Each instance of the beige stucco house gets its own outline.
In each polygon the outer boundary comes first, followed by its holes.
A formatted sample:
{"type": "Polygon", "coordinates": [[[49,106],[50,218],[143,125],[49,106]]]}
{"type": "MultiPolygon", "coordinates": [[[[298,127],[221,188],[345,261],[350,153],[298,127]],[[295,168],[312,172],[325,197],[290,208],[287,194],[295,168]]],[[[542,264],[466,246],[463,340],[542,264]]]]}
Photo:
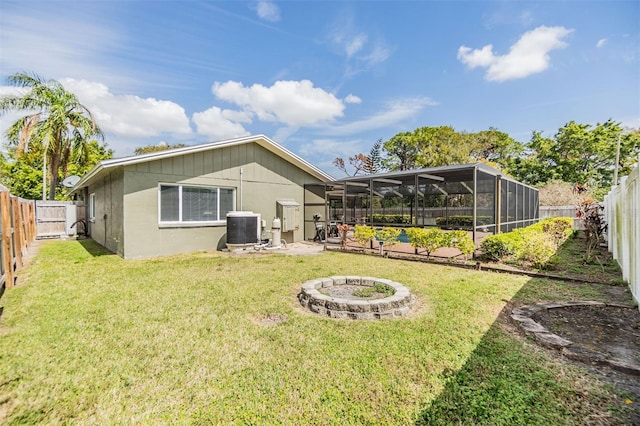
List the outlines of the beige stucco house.
{"type": "Polygon", "coordinates": [[[305,202],[324,202],[324,199],[308,200],[315,195],[304,189],[305,184],[331,182],[332,177],[264,135],[257,135],[136,156],[102,161],[81,179],[72,190],[85,203],[89,234],[95,241],[126,259],[138,258],[224,248],[226,244],[226,213],[230,211],[251,211],[259,214],[268,229],[274,217],[285,210],[296,208],[296,215],[289,215],[289,222],[283,229],[282,238],[289,242],[304,240],[305,234],[313,236],[312,224],[304,211],[305,202]]]}

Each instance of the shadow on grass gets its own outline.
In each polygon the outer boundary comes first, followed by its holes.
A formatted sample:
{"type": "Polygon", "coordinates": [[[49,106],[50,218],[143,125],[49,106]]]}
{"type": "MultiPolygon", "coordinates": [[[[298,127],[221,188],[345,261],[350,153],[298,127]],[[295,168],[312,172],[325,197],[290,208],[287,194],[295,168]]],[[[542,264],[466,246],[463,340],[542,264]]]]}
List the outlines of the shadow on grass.
{"type": "Polygon", "coordinates": [[[573,415],[565,404],[577,394],[566,385],[562,385],[556,376],[550,371],[542,366],[540,360],[525,351],[514,338],[504,333],[494,324],[471,355],[462,369],[456,372],[445,373],[443,379],[446,384],[439,396],[423,411],[419,414],[416,424],[421,425],[482,424],[564,424],[569,416],[573,415]]]}
{"type": "Polygon", "coordinates": [[[114,255],[114,253],[110,251],[93,240],[91,239],[82,239],[78,241],[83,248],[91,255],[95,257],[109,255],[114,255]]]}
{"type": "MultiPolygon", "coordinates": [[[[529,280],[507,304],[466,361],[465,365],[458,371],[445,371],[441,380],[446,385],[439,395],[417,415],[416,425],[487,424],[592,424],[628,424],[628,416],[634,415],[629,407],[625,407],[620,398],[604,388],[594,385],[595,381],[583,378],[586,373],[567,367],[551,358],[542,350],[535,350],[513,332],[510,315],[515,306],[532,303],[533,299],[545,298],[550,296],[560,300],[567,298],[577,298],[598,290],[586,288],[573,288],[561,282],[535,278],[529,280]],[[604,419],[604,423],[597,422],[604,419]]],[[[602,292],[599,297],[607,297],[602,292]]]]}

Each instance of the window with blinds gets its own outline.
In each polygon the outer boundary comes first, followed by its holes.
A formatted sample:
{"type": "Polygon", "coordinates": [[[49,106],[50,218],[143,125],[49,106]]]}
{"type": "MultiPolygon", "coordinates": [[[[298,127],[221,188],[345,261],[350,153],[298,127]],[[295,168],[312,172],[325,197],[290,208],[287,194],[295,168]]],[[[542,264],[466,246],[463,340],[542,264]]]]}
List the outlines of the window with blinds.
{"type": "Polygon", "coordinates": [[[235,189],[214,187],[174,184],[159,184],[159,224],[221,224],[225,223],[227,213],[234,210],[235,198],[235,189]]]}

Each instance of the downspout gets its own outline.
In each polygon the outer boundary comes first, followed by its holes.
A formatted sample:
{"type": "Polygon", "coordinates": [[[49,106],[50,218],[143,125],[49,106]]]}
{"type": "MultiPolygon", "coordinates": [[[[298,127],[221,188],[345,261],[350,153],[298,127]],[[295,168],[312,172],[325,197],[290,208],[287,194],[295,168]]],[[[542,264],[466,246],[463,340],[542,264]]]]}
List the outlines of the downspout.
{"type": "Polygon", "coordinates": [[[239,211],[243,211],[243,168],[240,168],[240,172],[239,191],[239,211]]]}

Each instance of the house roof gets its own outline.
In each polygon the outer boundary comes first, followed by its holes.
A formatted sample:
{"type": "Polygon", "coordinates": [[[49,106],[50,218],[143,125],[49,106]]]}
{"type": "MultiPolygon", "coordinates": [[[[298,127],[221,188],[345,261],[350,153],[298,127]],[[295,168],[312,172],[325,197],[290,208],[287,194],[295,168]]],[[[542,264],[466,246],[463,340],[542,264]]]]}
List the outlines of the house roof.
{"type": "Polygon", "coordinates": [[[244,137],[214,142],[198,145],[126,157],[104,160],[100,162],[77,182],[72,189],[72,192],[87,186],[95,179],[99,177],[103,172],[120,167],[175,157],[188,154],[217,149],[238,145],[250,143],[256,143],[271,152],[308,173],[323,182],[329,182],[334,180],[334,178],[264,135],[260,134],[244,137]]]}
{"type": "Polygon", "coordinates": [[[474,168],[488,175],[499,176],[504,180],[512,181],[524,186],[532,187],[516,180],[506,175],[501,171],[482,162],[472,163],[407,170],[403,171],[387,172],[369,175],[360,175],[352,177],[348,177],[336,180],[337,183],[350,182],[367,182],[371,179],[391,179],[400,181],[404,184],[412,184],[415,180],[415,176],[428,175],[444,176],[446,180],[469,180],[473,179],[474,168]]]}

